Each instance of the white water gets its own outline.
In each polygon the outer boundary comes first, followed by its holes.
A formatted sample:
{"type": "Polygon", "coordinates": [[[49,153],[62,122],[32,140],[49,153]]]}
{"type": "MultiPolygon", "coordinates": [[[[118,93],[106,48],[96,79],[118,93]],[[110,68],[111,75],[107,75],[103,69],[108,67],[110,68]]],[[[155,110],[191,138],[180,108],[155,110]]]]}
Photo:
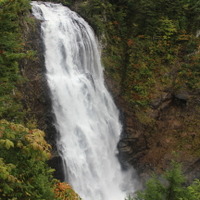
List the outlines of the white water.
{"type": "Polygon", "coordinates": [[[56,127],[59,133],[57,144],[60,153],[64,161],[65,178],[73,187],[78,194],[85,200],[123,200],[126,195],[128,183],[130,179],[130,174],[121,171],[120,165],[116,157],[117,151],[116,147],[118,142],[122,127],[119,118],[119,113],[110,95],[104,85],[103,70],[100,60],[100,56],[96,39],[92,30],[84,20],[74,12],[59,4],[32,2],[32,9],[35,17],[42,20],[42,31],[45,48],[45,61],[47,73],[46,75],[52,96],[53,108],[56,118],[56,127]]]}

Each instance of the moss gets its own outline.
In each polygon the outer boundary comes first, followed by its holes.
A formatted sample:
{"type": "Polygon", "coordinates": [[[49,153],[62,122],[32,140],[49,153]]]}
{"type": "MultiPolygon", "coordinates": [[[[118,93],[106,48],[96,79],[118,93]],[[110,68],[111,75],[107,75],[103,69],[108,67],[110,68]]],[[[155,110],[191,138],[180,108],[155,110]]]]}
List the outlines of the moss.
{"type": "Polygon", "coordinates": [[[139,110],[138,109],[135,113],[136,116],[139,121],[144,125],[154,126],[156,121],[155,120],[152,116],[149,116],[148,111],[139,110]]]}

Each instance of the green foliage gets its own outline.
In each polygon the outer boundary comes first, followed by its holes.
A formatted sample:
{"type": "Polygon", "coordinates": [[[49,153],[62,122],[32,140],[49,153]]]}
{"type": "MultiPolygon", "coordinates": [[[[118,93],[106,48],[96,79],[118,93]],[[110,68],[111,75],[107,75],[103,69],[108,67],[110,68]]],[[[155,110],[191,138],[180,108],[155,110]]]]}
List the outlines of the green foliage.
{"type": "Polygon", "coordinates": [[[198,30],[199,30],[200,22],[199,11],[200,13],[200,2],[199,0],[195,1],[197,0],[192,0],[188,2],[187,7],[187,16],[190,20],[189,22],[188,31],[190,31],[194,33],[195,35],[198,30]]]}
{"type": "Polygon", "coordinates": [[[5,118],[9,120],[16,121],[21,121],[24,115],[24,111],[19,97],[20,97],[19,93],[15,87],[24,79],[20,76],[19,67],[19,63],[22,58],[29,57],[32,55],[32,52],[24,52],[24,45],[22,35],[22,29],[21,31],[22,24],[26,19],[25,15],[30,10],[30,4],[29,0],[2,0],[0,3],[0,28],[1,26],[0,33],[1,37],[0,38],[0,82],[1,86],[0,93],[0,118],[5,118]]]}
{"type": "Polygon", "coordinates": [[[196,179],[191,185],[187,187],[187,190],[186,194],[187,194],[186,196],[179,199],[180,200],[196,200],[200,199],[200,180],[196,179]]]}
{"type": "Polygon", "coordinates": [[[178,200],[183,194],[184,196],[184,187],[182,187],[182,183],[184,182],[184,179],[180,169],[180,165],[176,164],[178,163],[173,163],[173,165],[172,169],[166,172],[161,180],[157,179],[159,178],[155,176],[152,178],[147,182],[145,191],[141,192],[138,192],[136,199],[137,200],[154,200],[152,199],[161,200],[165,200],[163,199],[170,200],[178,200]]]}
{"type": "Polygon", "coordinates": [[[147,187],[145,193],[138,193],[138,197],[135,199],[140,200],[144,199],[147,200],[151,200],[155,199],[158,200],[163,200],[163,198],[165,190],[164,186],[162,185],[156,177],[155,177],[151,179],[147,182],[146,187],[147,187]]]}
{"type": "Polygon", "coordinates": [[[44,140],[45,135],[43,131],[36,129],[29,129],[25,127],[20,124],[11,123],[5,120],[1,120],[0,123],[0,199],[31,200],[29,199],[40,200],[60,200],[60,196],[64,200],[71,200],[80,199],[76,193],[72,189],[69,185],[65,183],[61,183],[53,178],[52,173],[54,170],[47,166],[46,162],[51,156],[50,152],[51,148],[49,144],[44,140]]]}
{"type": "Polygon", "coordinates": [[[161,19],[158,21],[159,25],[157,31],[159,36],[160,34],[163,38],[164,39],[170,39],[170,37],[174,35],[177,31],[176,27],[173,20],[169,20],[168,18],[165,18],[161,19]]]}
{"type": "Polygon", "coordinates": [[[145,186],[145,190],[137,192],[136,196],[134,197],[130,197],[126,200],[179,200],[198,200],[200,196],[200,182],[199,180],[195,180],[192,184],[187,187],[185,185],[185,178],[181,170],[180,164],[176,163],[177,162],[172,162],[172,166],[170,170],[166,171],[160,178],[154,175],[151,179],[148,180],[145,186]]]}
{"type": "Polygon", "coordinates": [[[172,169],[165,172],[164,178],[168,181],[168,185],[166,189],[166,199],[175,200],[180,198],[180,197],[185,195],[185,190],[183,186],[181,185],[184,183],[185,179],[182,173],[181,169],[180,164],[173,162],[172,163],[172,169]]]}
{"type": "Polygon", "coordinates": [[[88,23],[93,27],[95,32],[99,35],[106,29],[106,19],[111,12],[112,14],[112,8],[109,2],[108,1],[96,0],[90,0],[86,1],[82,1],[82,2],[78,4],[78,9],[77,7],[78,12],[80,12],[83,17],[87,18],[88,23]]]}
{"type": "Polygon", "coordinates": [[[4,120],[0,120],[0,167],[1,171],[0,182],[0,197],[3,199],[29,199],[30,197],[33,199],[54,199],[53,187],[54,183],[51,173],[50,168],[46,165],[45,161],[50,157],[50,145],[45,142],[44,138],[44,134],[42,131],[35,129],[31,130],[19,124],[10,123],[4,120]]]}

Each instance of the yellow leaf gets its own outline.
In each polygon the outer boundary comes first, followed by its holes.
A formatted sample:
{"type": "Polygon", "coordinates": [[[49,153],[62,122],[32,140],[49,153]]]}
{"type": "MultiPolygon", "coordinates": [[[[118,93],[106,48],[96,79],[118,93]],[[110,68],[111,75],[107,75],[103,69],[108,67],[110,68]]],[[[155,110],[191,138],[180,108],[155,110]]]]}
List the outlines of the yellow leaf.
{"type": "Polygon", "coordinates": [[[5,145],[6,149],[11,149],[9,148],[14,147],[14,143],[11,141],[7,139],[5,141],[5,145]]]}

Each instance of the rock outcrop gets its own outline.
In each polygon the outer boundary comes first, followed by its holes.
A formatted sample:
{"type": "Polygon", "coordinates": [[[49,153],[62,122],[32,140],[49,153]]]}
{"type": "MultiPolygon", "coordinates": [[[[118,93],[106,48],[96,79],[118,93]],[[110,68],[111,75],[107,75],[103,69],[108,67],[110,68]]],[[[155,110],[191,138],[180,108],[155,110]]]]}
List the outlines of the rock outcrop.
{"type": "Polygon", "coordinates": [[[118,84],[106,77],[106,81],[109,89],[113,95],[116,103],[121,112],[124,128],[121,139],[118,146],[119,150],[119,156],[123,164],[124,163],[129,163],[135,167],[142,180],[146,180],[152,172],[161,173],[169,166],[171,161],[175,160],[183,164],[183,170],[189,182],[190,182],[196,178],[200,178],[200,172],[199,167],[200,163],[199,158],[199,153],[198,147],[200,143],[199,128],[200,130],[200,108],[199,93],[192,92],[182,88],[176,91],[165,91],[159,94],[160,96],[152,100],[151,104],[145,109],[130,107],[120,95],[118,84]]]}

